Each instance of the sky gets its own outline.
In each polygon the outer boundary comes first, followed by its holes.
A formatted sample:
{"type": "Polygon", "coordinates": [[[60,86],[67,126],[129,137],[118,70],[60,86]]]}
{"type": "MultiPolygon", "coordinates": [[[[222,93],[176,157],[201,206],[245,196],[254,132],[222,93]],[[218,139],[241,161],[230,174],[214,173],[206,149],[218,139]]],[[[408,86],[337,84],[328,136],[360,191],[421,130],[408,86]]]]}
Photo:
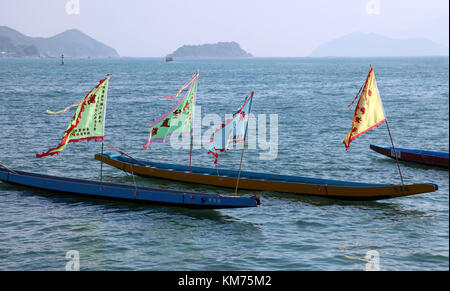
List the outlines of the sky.
{"type": "Polygon", "coordinates": [[[355,32],[371,32],[397,38],[425,37],[448,46],[448,26],[449,0],[260,0],[67,0],[0,0],[0,26],[8,26],[26,35],[36,37],[49,37],[69,29],[78,29],[92,37],[116,49],[121,56],[140,57],[161,57],[173,52],[182,45],[192,45],[225,41],[237,41],[243,49],[258,57],[298,57],[307,56],[322,43],[355,32]]]}

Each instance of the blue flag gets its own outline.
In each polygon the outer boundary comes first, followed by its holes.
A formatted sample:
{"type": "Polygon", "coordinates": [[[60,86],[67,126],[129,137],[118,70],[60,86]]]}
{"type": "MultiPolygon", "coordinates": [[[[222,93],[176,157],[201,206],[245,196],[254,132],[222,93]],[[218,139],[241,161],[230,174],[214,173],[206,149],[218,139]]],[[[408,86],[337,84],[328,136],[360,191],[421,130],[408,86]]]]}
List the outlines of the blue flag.
{"type": "Polygon", "coordinates": [[[214,164],[217,164],[218,160],[218,156],[219,152],[223,152],[230,149],[230,144],[235,143],[244,143],[246,135],[249,115],[251,108],[254,92],[251,92],[251,95],[246,97],[243,104],[233,115],[232,119],[227,120],[226,124],[222,124],[221,128],[214,132],[211,138],[211,143],[210,148],[208,154],[211,153],[215,158],[214,164]]]}

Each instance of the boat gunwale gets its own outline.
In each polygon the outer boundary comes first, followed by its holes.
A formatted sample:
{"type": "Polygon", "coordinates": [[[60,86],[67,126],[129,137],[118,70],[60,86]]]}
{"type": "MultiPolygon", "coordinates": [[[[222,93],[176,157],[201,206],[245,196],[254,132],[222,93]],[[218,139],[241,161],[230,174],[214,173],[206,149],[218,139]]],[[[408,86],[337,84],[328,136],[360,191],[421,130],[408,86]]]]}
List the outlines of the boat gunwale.
{"type": "MultiPolygon", "coordinates": [[[[11,171],[6,169],[0,168],[0,171],[3,172],[24,176],[34,177],[46,179],[50,179],[54,180],[71,182],[83,184],[87,184],[99,186],[106,186],[118,188],[129,189],[134,189],[147,191],[164,193],[176,195],[202,195],[214,197],[233,197],[240,198],[240,196],[234,196],[218,194],[208,193],[203,193],[184,191],[171,190],[165,189],[153,188],[142,186],[136,186],[132,185],[115,183],[107,182],[92,181],[81,179],[72,178],[55,176],[43,174],[39,174],[30,172],[26,172],[17,170],[11,171]]],[[[15,182],[5,181],[6,182],[14,183],[15,182]]]]}
{"type": "MultiPolygon", "coordinates": [[[[416,149],[410,149],[394,147],[397,152],[403,152],[413,154],[431,156],[429,157],[444,158],[449,158],[449,153],[433,151],[422,150],[416,149]]],[[[392,147],[387,146],[383,146],[375,144],[371,144],[371,146],[387,150],[392,150],[392,147]]]]}
{"type": "MultiPolygon", "coordinates": [[[[287,175],[271,174],[245,171],[241,171],[240,179],[265,182],[273,182],[288,183],[302,185],[309,185],[334,187],[367,188],[386,187],[399,186],[394,184],[380,184],[334,180],[287,175]],[[250,175],[261,176],[268,176],[265,178],[247,177],[250,175]],[[286,180],[290,178],[297,179],[304,179],[304,181],[286,180]]],[[[226,173],[218,175],[209,172],[215,170],[212,168],[193,166],[191,168],[191,172],[175,168],[179,167],[183,168],[185,166],[166,163],[142,161],[143,160],[134,160],[119,154],[103,154],[104,157],[123,163],[150,169],[156,169],[166,171],[172,171],[180,173],[201,175],[215,177],[237,179],[237,171],[226,169],[219,170],[226,173]]]]}
{"type": "Polygon", "coordinates": [[[0,182],[13,185],[17,185],[25,188],[65,194],[78,197],[87,197],[113,200],[126,201],[132,203],[167,206],[180,207],[194,209],[230,209],[258,207],[261,204],[259,198],[255,197],[234,196],[217,194],[192,192],[176,191],[161,189],[157,189],[146,187],[136,187],[132,185],[98,182],[86,180],[54,176],[21,171],[12,170],[0,168],[0,173],[6,174],[6,178],[1,178],[0,182]],[[136,197],[134,198],[127,197],[120,193],[120,196],[110,195],[103,195],[91,192],[92,189],[86,192],[76,191],[70,191],[70,186],[64,187],[46,187],[45,181],[40,187],[31,183],[24,183],[19,181],[23,179],[35,179],[52,181],[51,186],[53,183],[70,182],[77,183],[81,186],[87,186],[104,188],[108,192],[108,188],[118,191],[121,189],[129,191],[131,190],[143,195],[163,195],[172,194],[171,197],[181,197],[181,202],[175,202],[168,200],[163,200],[143,198],[136,197]],[[194,202],[187,202],[186,196],[194,196],[202,201],[202,203],[194,202]],[[211,199],[215,203],[209,204],[204,204],[204,202],[211,199]],[[222,198],[224,201],[220,202],[222,198]]]}
{"type": "MultiPolygon", "coordinates": [[[[362,184],[367,187],[354,186],[356,183],[351,183],[353,186],[344,185],[338,186],[319,184],[321,185],[268,180],[255,180],[243,178],[241,188],[252,191],[269,191],[328,198],[341,200],[356,201],[368,201],[379,200],[402,197],[419,194],[434,192],[439,189],[438,185],[431,183],[409,184],[402,185],[382,184],[362,184]]],[[[169,171],[165,169],[156,167],[154,162],[151,168],[148,163],[144,162],[118,154],[113,155],[105,154],[96,154],[95,159],[125,172],[133,173],[140,176],[174,181],[184,183],[203,184],[218,187],[235,188],[235,183],[236,177],[228,177],[195,173],[195,167],[192,167],[193,173],[187,173],[184,171],[169,171]]]]}

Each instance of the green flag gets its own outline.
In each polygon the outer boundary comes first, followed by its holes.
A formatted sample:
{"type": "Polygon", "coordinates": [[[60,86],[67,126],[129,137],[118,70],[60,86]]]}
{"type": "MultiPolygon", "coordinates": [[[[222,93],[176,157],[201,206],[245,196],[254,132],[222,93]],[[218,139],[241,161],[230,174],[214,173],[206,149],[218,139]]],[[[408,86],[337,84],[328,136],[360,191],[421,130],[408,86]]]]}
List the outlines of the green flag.
{"type": "MultiPolygon", "coordinates": [[[[79,104],[70,124],[65,132],[61,142],[56,148],[50,148],[47,152],[40,154],[36,154],[37,159],[38,158],[51,155],[58,154],[66,147],[69,142],[76,142],[93,139],[96,141],[104,139],[104,121],[107,96],[108,85],[110,77],[108,76],[107,78],[100,81],[98,85],[89,92],[79,104]]],[[[51,115],[60,114],[65,112],[75,105],[72,105],[64,110],[57,112],[46,111],[51,115]]]]}
{"type": "Polygon", "coordinates": [[[170,111],[150,125],[150,132],[148,142],[143,145],[143,149],[149,149],[151,143],[158,140],[165,142],[168,136],[176,134],[192,134],[192,123],[194,111],[195,99],[198,77],[198,73],[196,73],[192,79],[188,90],[183,98],[170,111]]]}

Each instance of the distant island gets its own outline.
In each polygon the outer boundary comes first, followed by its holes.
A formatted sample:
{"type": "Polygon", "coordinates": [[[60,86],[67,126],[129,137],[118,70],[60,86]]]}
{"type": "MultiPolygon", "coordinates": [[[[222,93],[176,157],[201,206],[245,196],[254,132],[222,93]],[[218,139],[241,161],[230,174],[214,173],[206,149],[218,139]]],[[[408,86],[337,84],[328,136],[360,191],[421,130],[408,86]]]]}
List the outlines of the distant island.
{"type": "Polygon", "coordinates": [[[373,33],[367,33],[355,32],[327,42],[321,45],[310,54],[310,57],[354,57],[399,56],[448,56],[449,49],[446,45],[438,44],[428,39],[422,38],[396,39],[373,33]]]}
{"type": "Polygon", "coordinates": [[[238,43],[234,42],[219,42],[215,44],[191,45],[185,45],[179,48],[171,54],[167,55],[168,58],[232,58],[246,58],[253,57],[251,54],[242,49],[238,43]]]}
{"type": "Polygon", "coordinates": [[[29,37],[7,26],[0,26],[0,57],[59,57],[63,54],[67,57],[119,57],[116,50],[94,39],[76,29],[68,30],[54,36],[46,38],[40,37],[29,37]]]}

